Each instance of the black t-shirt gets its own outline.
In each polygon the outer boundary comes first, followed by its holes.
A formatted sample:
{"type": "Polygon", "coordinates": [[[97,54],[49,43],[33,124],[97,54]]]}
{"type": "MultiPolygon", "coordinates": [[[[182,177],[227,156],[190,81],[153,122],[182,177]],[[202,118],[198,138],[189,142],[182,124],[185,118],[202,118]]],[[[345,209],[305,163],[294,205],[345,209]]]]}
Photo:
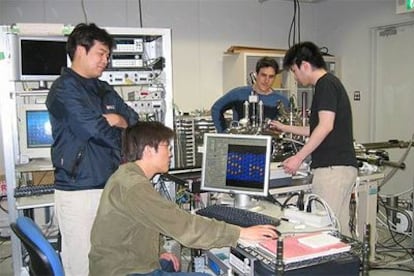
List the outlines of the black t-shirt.
{"type": "Polygon", "coordinates": [[[329,73],[327,73],[318,80],[315,86],[315,93],[312,102],[310,120],[310,132],[311,134],[319,122],[318,111],[331,111],[335,113],[334,125],[333,129],[312,154],[312,160],[311,167],[314,168],[343,165],[347,165],[357,167],[357,162],[353,142],[353,136],[352,115],[350,103],[348,96],[344,87],[337,77],[329,73]]]}

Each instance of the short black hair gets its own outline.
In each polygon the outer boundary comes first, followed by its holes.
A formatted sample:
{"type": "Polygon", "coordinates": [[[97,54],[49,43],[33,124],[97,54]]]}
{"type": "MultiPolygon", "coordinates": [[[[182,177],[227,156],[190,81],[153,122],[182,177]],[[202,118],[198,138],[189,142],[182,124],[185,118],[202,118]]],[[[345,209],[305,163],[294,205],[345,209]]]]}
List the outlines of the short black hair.
{"type": "Polygon", "coordinates": [[[170,128],[159,122],[155,121],[140,121],[132,126],[127,128],[123,131],[122,140],[122,153],[124,161],[131,162],[142,159],[142,156],[145,146],[149,146],[155,148],[155,150],[158,150],[158,145],[162,142],[167,142],[174,137],[174,131],[170,128]]]}
{"type": "Polygon", "coordinates": [[[296,44],[289,49],[286,53],[283,62],[283,68],[288,70],[295,64],[300,68],[302,61],[308,62],[315,68],[321,69],[322,68],[326,70],[327,68],[326,64],[318,46],[312,42],[307,41],[296,44]]]}
{"type": "Polygon", "coordinates": [[[257,61],[256,66],[256,73],[258,74],[261,68],[272,67],[274,70],[276,75],[277,74],[279,73],[279,66],[276,60],[273,58],[265,56],[257,61]]]}
{"type": "Polygon", "coordinates": [[[114,45],[114,40],[105,29],[100,28],[93,23],[88,24],[82,23],[78,23],[73,30],[69,36],[67,41],[66,48],[67,53],[72,61],[73,60],[77,45],[83,46],[86,50],[88,53],[90,49],[94,44],[96,40],[102,43],[108,47],[111,53],[114,45]]]}

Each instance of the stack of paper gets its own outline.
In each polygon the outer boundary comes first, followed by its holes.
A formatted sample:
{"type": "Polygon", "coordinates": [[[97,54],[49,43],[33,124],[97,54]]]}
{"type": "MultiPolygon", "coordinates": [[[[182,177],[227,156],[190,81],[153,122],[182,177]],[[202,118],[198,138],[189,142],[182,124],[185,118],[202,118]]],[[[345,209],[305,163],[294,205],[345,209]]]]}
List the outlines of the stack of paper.
{"type": "MultiPolygon", "coordinates": [[[[304,235],[288,236],[283,239],[283,246],[284,250],[283,255],[284,264],[303,261],[325,256],[346,252],[350,250],[351,246],[341,241],[337,238],[329,234],[320,232],[311,234],[304,235]]],[[[277,251],[277,242],[273,240],[263,242],[259,243],[259,248],[263,249],[266,252],[276,255],[277,251]]]]}

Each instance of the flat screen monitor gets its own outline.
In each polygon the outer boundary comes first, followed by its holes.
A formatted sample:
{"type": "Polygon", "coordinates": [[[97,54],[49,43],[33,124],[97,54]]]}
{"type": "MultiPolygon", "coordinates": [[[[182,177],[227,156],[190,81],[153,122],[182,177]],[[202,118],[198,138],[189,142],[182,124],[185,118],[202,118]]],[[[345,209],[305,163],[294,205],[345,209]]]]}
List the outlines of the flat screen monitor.
{"type": "Polygon", "coordinates": [[[202,169],[202,177],[201,190],[207,191],[229,193],[235,195],[235,205],[242,208],[250,206],[250,196],[268,196],[269,175],[271,156],[271,136],[231,134],[218,134],[206,133],[204,137],[204,151],[202,169]]]}
{"type": "Polygon", "coordinates": [[[53,81],[60,75],[62,67],[68,67],[70,63],[66,50],[66,45],[67,37],[63,36],[17,36],[14,43],[15,71],[15,79],[21,81],[37,81],[41,82],[48,81],[53,81]]]}
{"type": "Polygon", "coordinates": [[[51,154],[51,146],[53,142],[52,131],[48,111],[45,104],[27,104],[19,107],[19,145],[21,160],[27,160],[41,158],[50,158],[51,154]]]}

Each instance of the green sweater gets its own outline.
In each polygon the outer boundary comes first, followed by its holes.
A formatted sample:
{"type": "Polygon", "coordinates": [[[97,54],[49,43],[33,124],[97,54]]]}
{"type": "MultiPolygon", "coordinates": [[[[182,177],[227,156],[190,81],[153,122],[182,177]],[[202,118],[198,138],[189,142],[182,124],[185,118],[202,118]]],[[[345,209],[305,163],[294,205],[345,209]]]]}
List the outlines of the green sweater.
{"type": "Polygon", "coordinates": [[[240,233],[240,227],[191,214],[179,208],[176,204],[161,197],[136,163],[128,163],[121,166],[109,179],[104,189],[95,221],[91,233],[91,250],[89,254],[89,261],[90,275],[123,275],[131,273],[147,273],[159,268],[159,242],[160,234],[172,237],[186,247],[206,249],[216,247],[235,246],[240,233]]]}

